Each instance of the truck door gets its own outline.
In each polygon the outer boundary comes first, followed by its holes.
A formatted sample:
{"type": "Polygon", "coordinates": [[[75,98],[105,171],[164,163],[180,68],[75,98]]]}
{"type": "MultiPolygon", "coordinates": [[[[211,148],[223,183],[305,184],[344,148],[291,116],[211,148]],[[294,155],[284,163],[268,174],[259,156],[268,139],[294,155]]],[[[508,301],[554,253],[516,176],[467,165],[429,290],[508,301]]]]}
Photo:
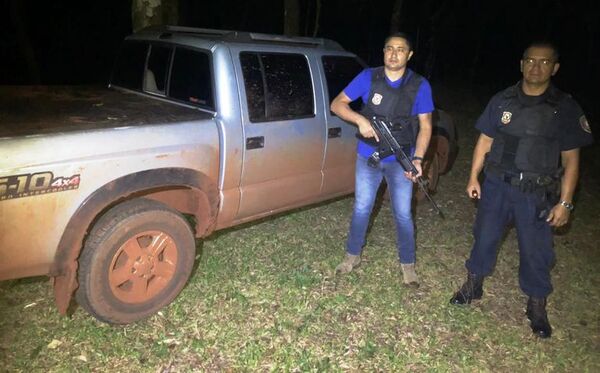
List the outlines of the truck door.
{"type": "MultiPolygon", "coordinates": [[[[324,176],[322,193],[326,195],[347,193],[352,191],[354,187],[354,175],[356,155],[356,137],[357,127],[342,120],[329,110],[329,106],[333,100],[348,84],[357,75],[366,67],[355,56],[322,56],[321,58],[324,75],[325,93],[329,96],[325,99],[326,105],[325,116],[327,124],[327,143],[323,171],[324,176]]],[[[362,98],[351,103],[351,108],[357,112],[362,108],[362,98]]]]}
{"type": "Polygon", "coordinates": [[[240,84],[244,138],[243,166],[240,186],[241,200],[237,218],[242,219],[300,204],[305,201],[317,198],[320,192],[322,179],[321,168],[323,162],[326,132],[322,121],[317,120],[315,109],[315,99],[311,73],[307,57],[297,53],[252,52],[240,52],[241,75],[240,84]]]}

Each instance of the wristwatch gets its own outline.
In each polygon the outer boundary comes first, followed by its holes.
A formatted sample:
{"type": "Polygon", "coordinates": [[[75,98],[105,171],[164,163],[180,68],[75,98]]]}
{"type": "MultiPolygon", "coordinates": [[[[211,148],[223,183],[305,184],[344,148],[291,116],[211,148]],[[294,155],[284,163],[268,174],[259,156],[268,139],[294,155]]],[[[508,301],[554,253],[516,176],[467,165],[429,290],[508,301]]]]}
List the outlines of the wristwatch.
{"type": "Polygon", "coordinates": [[[563,200],[561,200],[560,203],[560,205],[564,206],[568,211],[573,211],[574,207],[574,205],[573,204],[563,200]]]}
{"type": "Polygon", "coordinates": [[[423,160],[423,158],[418,156],[413,156],[412,158],[413,162],[414,160],[418,160],[422,162],[423,160]]]}

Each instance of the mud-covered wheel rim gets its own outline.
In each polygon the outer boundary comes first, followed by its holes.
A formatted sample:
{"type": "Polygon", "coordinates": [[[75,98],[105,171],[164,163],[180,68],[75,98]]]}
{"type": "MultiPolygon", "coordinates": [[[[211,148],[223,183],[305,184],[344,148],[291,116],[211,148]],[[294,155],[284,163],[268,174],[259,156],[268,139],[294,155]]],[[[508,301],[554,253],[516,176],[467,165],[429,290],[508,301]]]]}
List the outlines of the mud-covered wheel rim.
{"type": "Polygon", "coordinates": [[[114,296],[123,303],[141,303],[151,300],[169,285],[175,275],[178,257],[178,248],[172,237],[165,232],[152,230],[139,233],[129,239],[121,245],[115,253],[108,269],[109,286],[114,296]]]}

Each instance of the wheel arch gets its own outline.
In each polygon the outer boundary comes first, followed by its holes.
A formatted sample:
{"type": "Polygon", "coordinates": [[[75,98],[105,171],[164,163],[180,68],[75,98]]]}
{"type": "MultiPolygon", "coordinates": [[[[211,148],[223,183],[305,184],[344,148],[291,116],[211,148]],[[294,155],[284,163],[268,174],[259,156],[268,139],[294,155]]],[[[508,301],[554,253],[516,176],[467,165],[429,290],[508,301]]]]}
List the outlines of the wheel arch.
{"type": "Polygon", "coordinates": [[[97,219],[109,209],[118,204],[129,199],[142,197],[152,199],[163,203],[183,213],[195,215],[195,233],[196,237],[206,236],[214,230],[218,210],[219,194],[216,184],[207,175],[194,170],[182,168],[163,168],[143,171],[120,177],[102,186],[93,193],[83,202],[72,216],[63,233],[56,252],[50,274],[53,278],[56,305],[61,314],[66,314],[74,292],[77,287],[76,275],[78,266],[77,260],[81,251],[85,237],[97,219]]]}

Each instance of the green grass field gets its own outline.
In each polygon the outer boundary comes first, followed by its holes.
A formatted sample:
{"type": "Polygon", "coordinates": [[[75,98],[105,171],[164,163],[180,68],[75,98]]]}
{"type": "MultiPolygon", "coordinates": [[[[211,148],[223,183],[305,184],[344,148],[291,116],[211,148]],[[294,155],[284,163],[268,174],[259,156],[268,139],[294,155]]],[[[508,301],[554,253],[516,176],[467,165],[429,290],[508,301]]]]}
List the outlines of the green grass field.
{"type": "Polygon", "coordinates": [[[500,251],[495,273],[485,281],[484,298],[469,307],[450,306],[448,300],[465,278],[464,263],[472,243],[471,224],[477,207],[463,193],[475,134],[471,129],[474,113],[453,113],[461,134],[461,151],[452,171],[443,176],[435,198],[448,217],[441,221],[424,202],[416,208],[418,270],[423,284],[416,290],[402,287],[390,209],[384,201],[375,217],[360,268],[347,276],[335,276],[333,270],[342,257],[353,201],[351,197],[296,211],[224,231],[198,242],[197,265],[190,281],[175,302],[147,320],[126,326],[112,326],[100,323],[78,308],[70,318],[60,316],[54,306],[51,287],[45,277],[0,282],[0,371],[133,371],[156,372],[224,371],[526,371],[600,372],[600,254],[598,250],[600,197],[593,195],[594,187],[583,185],[578,193],[577,206],[569,231],[556,237],[557,264],[552,273],[555,290],[549,299],[548,312],[555,333],[550,340],[540,340],[533,336],[523,313],[527,297],[518,289],[518,254],[514,230],[510,231],[500,251]]]}

